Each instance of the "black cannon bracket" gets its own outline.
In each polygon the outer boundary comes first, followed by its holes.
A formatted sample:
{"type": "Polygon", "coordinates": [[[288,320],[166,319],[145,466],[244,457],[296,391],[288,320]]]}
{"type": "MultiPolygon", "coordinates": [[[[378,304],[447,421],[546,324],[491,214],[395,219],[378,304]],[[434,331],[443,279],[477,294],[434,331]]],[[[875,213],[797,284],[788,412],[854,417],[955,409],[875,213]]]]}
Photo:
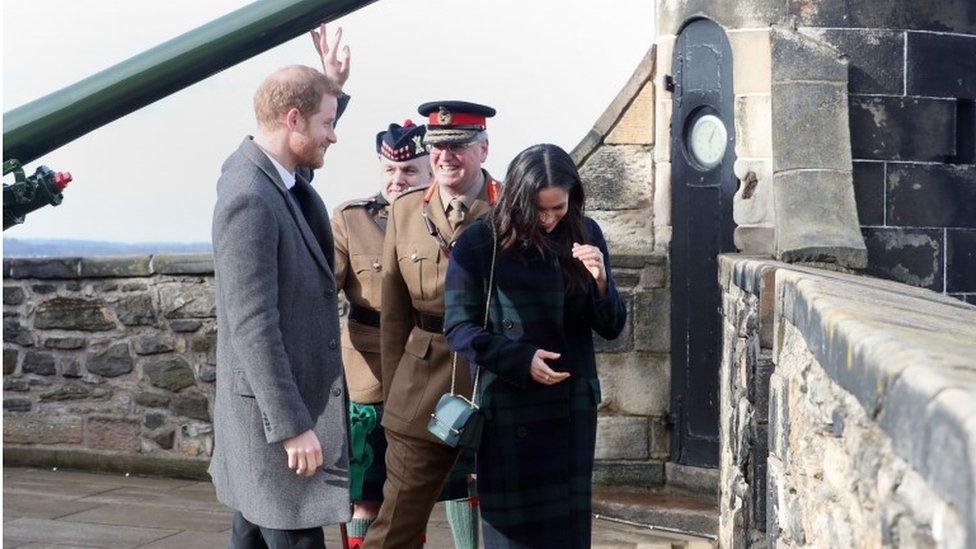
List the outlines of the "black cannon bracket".
{"type": "Polygon", "coordinates": [[[33,175],[27,177],[19,161],[12,159],[3,163],[3,175],[14,173],[14,182],[11,184],[3,183],[3,231],[15,225],[23,223],[27,214],[47,205],[56,206],[62,203],[63,197],[62,192],[72,180],[70,172],[56,172],[45,166],[38,167],[33,175]]]}

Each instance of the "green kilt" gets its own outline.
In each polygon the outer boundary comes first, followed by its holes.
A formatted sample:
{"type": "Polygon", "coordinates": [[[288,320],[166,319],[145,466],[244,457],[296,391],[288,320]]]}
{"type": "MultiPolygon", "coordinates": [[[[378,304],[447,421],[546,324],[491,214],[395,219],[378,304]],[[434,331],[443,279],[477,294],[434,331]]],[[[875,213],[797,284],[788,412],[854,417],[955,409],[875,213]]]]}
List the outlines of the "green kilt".
{"type": "MultiPolygon", "coordinates": [[[[382,404],[363,404],[350,402],[349,408],[350,458],[350,501],[383,501],[382,489],[386,478],[385,454],[387,445],[381,422],[382,418],[382,404]]],[[[439,496],[438,501],[461,499],[469,496],[468,476],[475,471],[474,453],[464,453],[459,458],[451,471],[439,496]]]]}

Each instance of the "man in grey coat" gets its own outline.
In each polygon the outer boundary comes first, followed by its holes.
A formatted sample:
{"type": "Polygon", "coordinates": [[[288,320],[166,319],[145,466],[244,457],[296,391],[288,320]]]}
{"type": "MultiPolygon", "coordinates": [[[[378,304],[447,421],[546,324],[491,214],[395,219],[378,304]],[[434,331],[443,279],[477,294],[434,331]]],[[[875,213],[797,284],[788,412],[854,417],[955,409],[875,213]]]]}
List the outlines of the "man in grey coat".
{"type": "Polygon", "coordinates": [[[223,165],[213,220],[213,236],[218,324],[217,379],[215,402],[215,445],[210,470],[219,500],[235,510],[230,547],[324,547],[323,525],[345,522],[349,519],[347,405],[346,385],[342,369],[332,235],[325,205],[309,183],[311,170],[322,166],[325,150],[336,141],[334,125],[346,97],[340,91],[348,73],[348,48],[337,57],[339,35],[327,45],[324,26],[313,36],[327,75],[309,67],[290,66],[271,74],[261,85],[254,98],[259,135],[247,138],[223,165]]]}

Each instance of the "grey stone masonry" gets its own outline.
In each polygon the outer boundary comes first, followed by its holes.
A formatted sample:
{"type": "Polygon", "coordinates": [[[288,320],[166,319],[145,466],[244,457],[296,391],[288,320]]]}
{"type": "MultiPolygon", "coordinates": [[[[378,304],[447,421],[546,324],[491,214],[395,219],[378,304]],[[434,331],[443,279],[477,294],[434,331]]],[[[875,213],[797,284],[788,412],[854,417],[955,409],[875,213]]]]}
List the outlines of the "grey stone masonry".
{"type": "MultiPolygon", "coordinates": [[[[185,254],[104,258],[6,259],[4,263],[4,456],[40,465],[118,469],[118,462],[135,471],[185,475],[202,475],[213,448],[212,399],[216,377],[216,320],[211,256],[185,254]]],[[[618,287],[628,305],[629,319],[623,334],[613,342],[596,337],[598,369],[603,389],[597,441],[599,483],[659,486],[670,440],[666,420],[669,400],[669,303],[667,264],[663,256],[615,253],[610,257],[618,287]]]]}
{"type": "Polygon", "coordinates": [[[721,375],[721,450],[722,484],[720,540],[723,546],[917,546],[968,547],[976,543],[976,430],[972,421],[976,411],[976,308],[949,297],[898,283],[738,256],[720,256],[720,280],[724,293],[724,348],[721,375]],[[771,341],[761,335],[772,325],[771,341]]]}

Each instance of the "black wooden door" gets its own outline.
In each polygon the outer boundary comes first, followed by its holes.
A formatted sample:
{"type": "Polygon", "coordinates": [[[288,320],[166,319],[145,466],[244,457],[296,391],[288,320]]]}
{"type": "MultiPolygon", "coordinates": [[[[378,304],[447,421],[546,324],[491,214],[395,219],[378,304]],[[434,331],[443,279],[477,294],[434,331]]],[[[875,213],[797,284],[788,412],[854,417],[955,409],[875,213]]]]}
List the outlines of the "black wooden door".
{"type": "Polygon", "coordinates": [[[718,439],[719,417],[718,395],[721,340],[721,295],[718,284],[717,254],[733,250],[732,198],[736,188],[733,170],[734,148],[733,94],[731,49],[724,30],[710,19],[696,19],[687,24],[677,36],[673,60],[673,103],[670,145],[672,198],[671,289],[672,416],[673,420],[672,461],[689,465],[715,467],[718,463],[718,439]],[[713,155],[710,162],[701,159],[713,155]]]}

